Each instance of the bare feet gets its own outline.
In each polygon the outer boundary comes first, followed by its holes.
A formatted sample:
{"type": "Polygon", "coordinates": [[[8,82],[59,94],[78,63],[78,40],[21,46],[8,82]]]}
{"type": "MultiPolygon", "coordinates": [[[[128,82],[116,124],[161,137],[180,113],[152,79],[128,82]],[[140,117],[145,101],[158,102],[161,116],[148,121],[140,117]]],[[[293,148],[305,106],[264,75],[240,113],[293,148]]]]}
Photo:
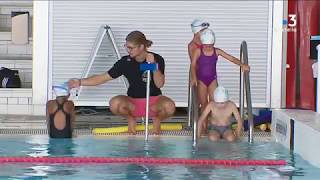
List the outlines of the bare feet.
{"type": "Polygon", "coordinates": [[[156,131],[152,130],[151,129],[150,134],[153,135],[159,136],[160,135],[160,131],[156,131]]]}
{"type": "Polygon", "coordinates": [[[134,118],[133,117],[129,117],[127,118],[128,120],[128,133],[131,135],[135,135],[136,133],[136,122],[134,118]]]}
{"type": "Polygon", "coordinates": [[[160,135],[161,125],[159,118],[155,117],[153,119],[153,134],[158,135],[160,135]]]}
{"type": "Polygon", "coordinates": [[[131,135],[136,135],[136,131],[128,131],[128,134],[131,135]]]}

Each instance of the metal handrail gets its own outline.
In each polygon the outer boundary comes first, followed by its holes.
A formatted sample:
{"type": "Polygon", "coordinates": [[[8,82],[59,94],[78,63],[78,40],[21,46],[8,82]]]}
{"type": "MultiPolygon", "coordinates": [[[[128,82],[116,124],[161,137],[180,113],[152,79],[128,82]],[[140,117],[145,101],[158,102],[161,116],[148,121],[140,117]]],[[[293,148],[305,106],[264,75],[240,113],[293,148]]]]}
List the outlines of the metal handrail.
{"type": "Polygon", "coordinates": [[[147,79],[146,94],[146,108],[145,123],[145,141],[148,141],[149,131],[149,107],[150,91],[150,84],[151,74],[149,69],[147,72],[147,79]]]}
{"type": "Polygon", "coordinates": [[[199,117],[199,106],[197,96],[197,87],[195,86],[191,86],[191,91],[193,95],[192,98],[192,111],[193,127],[193,145],[194,147],[197,143],[197,121],[199,117]]]}
{"type": "Polygon", "coordinates": [[[191,69],[190,67],[189,76],[189,81],[188,106],[188,127],[192,127],[193,129],[193,145],[194,147],[197,143],[197,122],[199,114],[199,106],[197,96],[197,90],[196,86],[192,86],[191,83],[191,69]],[[193,120],[193,124],[192,122],[193,120]]]}
{"type": "Polygon", "coordinates": [[[188,127],[191,127],[192,115],[192,100],[193,94],[194,94],[192,89],[193,89],[190,81],[191,79],[191,69],[189,72],[189,76],[188,91],[188,127]]]}
{"type": "MultiPolygon", "coordinates": [[[[240,73],[240,104],[239,102],[240,110],[240,114],[242,119],[244,120],[244,96],[246,96],[246,101],[248,116],[249,130],[248,137],[248,141],[249,143],[253,143],[253,130],[254,124],[253,120],[252,107],[251,94],[250,83],[249,72],[244,72],[241,68],[240,73]]],[[[242,64],[244,64],[248,65],[248,53],[247,44],[244,40],[241,44],[240,51],[240,60],[242,64]]]]}

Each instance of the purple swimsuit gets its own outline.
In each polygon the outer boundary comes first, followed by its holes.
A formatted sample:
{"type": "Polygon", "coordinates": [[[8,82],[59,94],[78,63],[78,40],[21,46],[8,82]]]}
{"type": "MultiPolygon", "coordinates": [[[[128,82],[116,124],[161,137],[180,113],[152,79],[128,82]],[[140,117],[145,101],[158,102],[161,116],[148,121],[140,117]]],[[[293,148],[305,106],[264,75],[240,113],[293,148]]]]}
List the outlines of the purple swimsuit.
{"type": "Polygon", "coordinates": [[[214,53],[210,56],[206,56],[201,49],[201,53],[197,63],[197,76],[198,80],[202,81],[206,86],[208,86],[212,83],[211,82],[217,79],[216,66],[218,58],[216,54],[216,52],[214,48],[214,53]]]}

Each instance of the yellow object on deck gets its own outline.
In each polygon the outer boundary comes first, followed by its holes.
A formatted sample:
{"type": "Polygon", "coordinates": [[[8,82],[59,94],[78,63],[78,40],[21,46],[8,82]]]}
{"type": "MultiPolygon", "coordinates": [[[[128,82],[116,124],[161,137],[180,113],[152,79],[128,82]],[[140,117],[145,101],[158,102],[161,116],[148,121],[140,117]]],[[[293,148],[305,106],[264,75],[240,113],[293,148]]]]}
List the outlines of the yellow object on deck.
{"type": "Polygon", "coordinates": [[[260,130],[265,131],[267,130],[267,124],[263,124],[259,125],[260,130]]]}
{"type": "MultiPolygon", "coordinates": [[[[128,132],[128,126],[118,126],[120,127],[102,128],[94,128],[93,130],[93,134],[98,134],[115,133],[123,133],[128,132]]],[[[174,131],[182,130],[182,124],[178,123],[161,123],[161,130],[174,131]]],[[[136,131],[144,131],[145,127],[144,125],[136,125],[136,131]]],[[[149,130],[152,130],[153,128],[153,124],[149,124],[149,130]]]]}
{"type": "Polygon", "coordinates": [[[271,129],[271,123],[267,123],[267,127],[270,131],[271,129]]]}

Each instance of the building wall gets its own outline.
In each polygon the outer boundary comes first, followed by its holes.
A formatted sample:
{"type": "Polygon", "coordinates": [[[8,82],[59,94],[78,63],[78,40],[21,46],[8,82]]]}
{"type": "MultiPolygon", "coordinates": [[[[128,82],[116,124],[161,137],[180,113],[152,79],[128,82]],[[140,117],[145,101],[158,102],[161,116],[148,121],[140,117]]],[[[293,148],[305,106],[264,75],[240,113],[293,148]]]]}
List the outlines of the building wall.
{"type": "MultiPolygon", "coordinates": [[[[28,100],[28,104],[32,102],[32,106],[25,106],[29,113],[34,114],[45,114],[45,104],[49,98],[48,93],[52,93],[48,87],[53,83],[49,74],[52,74],[51,69],[48,67],[49,63],[49,59],[52,55],[49,46],[49,37],[52,33],[52,23],[53,17],[49,15],[52,10],[52,7],[48,1],[34,1],[34,17],[33,34],[38,35],[33,38],[33,49],[35,49],[33,56],[33,76],[31,96],[25,95],[21,98],[32,98],[32,100],[28,100]]],[[[276,1],[272,2],[269,2],[272,8],[273,14],[269,14],[269,19],[273,19],[273,21],[269,26],[268,34],[271,38],[269,44],[272,48],[268,54],[274,62],[272,65],[273,72],[269,71],[271,77],[270,81],[273,91],[267,90],[270,95],[270,102],[271,107],[280,107],[280,102],[276,100],[281,97],[281,79],[276,77],[282,76],[281,71],[276,70],[281,68],[280,64],[276,62],[282,62],[281,46],[274,46],[274,45],[282,42],[281,32],[274,29],[282,27],[282,21],[283,5],[276,1]],[[275,97],[274,101],[271,97],[275,97]],[[275,18],[275,13],[278,17],[275,18]],[[274,27],[273,29],[269,27],[274,27]]],[[[14,100],[2,99],[2,102],[16,102],[20,100],[14,100]]],[[[20,101],[21,103],[27,101],[25,99],[20,101]]],[[[7,111],[9,106],[7,105],[7,111]]]]}
{"type": "MultiPolygon", "coordinates": [[[[252,100],[254,107],[271,107],[271,95],[279,94],[278,88],[282,87],[276,83],[270,93],[271,83],[278,81],[279,76],[276,65],[281,65],[282,57],[277,57],[282,51],[282,41],[276,41],[282,38],[281,29],[274,33],[273,28],[282,24],[282,12],[283,4],[277,2],[261,1],[218,1],[214,2],[208,1],[187,1],[183,5],[178,1],[148,1],[144,2],[122,1],[117,2],[113,1],[94,1],[94,3],[86,1],[53,1],[51,15],[52,32],[50,36],[52,54],[49,67],[52,68],[52,83],[61,83],[71,78],[80,78],[89,61],[89,57],[99,31],[100,26],[106,24],[111,27],[118,47],[122,56],[127,54],[123,46],[125,37],[131,30],[142,30],[149,39],[153,40],[154,44],[150,50],[160,54],[166,59],[166,84],[162,89],[164,94],[170,97],[175,101],[177,106],[187,107],[189,59],[186,46],[193,36],[190,28],[190,24],[194,18],[199,17],[206,19],[211,23],[211,27],[215,32],[217,39],[215,46],[221,48],[235,57],[239,57],[240,45],[243,40],[247,41],[249,54],[252,100]],[[273,18],[275,6],[277,7],[277,22],[273,18]],[[271,64],[274,68],[276,76],[271,76],[271,64]],[[276,60],[273,65],[271,59],[276,60]],[[199,15],[198,9],[202,9],[199,15]]],[[[112,97],[119,94],[125,94],[126,90],[121,81],[113,81],[97,87],[84,87],[79,98],[75,99],[76,105],[91,106],[106,106],[112,97]]],[[[217,66],[219,84],[228,88],[231,100],[239,102],[239,67],[220,57],[217,66]]],[[[112,52],[111,44],[105,41],[99,50],[89,75],[97,74],[107,71],[117,59],[112,52]]],[[[272,102],[275,107],[282,96],[273,96],[276,100],[272,102]]]]}
{"type": "Polygon", "coordinates": [[[32,1],[0,1],[0,67],[4,67],[16,70],[18,70],[20,76],[22,88],[0,88],[0,114],[33,114],[33,106],[32,83],[32,51],[33,47],[32,28],[33,10],[32,1]],[[20,45],[14,44],[11,40],[11,11],[28,11],[30,16],[29,17],[29,43],[20,45]]]}
{"type": "Polygon", "coordinates": [[[4,67],[17,70],[18,69],[22,84],[22,88],[32,88],[32,43],[33,45],[32,36],[32,19],[33,15],[32,4],[21,4],[21,6],[18,2],[15,6],[14,4],[8,2],[6,5],[3,1],[1,6],[0,4],[0,67],[4,67]],[[11,40],[11,11],[28,11],[30,15],[29,22],[29,42],[26,44],[14,44],[11,40]]]}

